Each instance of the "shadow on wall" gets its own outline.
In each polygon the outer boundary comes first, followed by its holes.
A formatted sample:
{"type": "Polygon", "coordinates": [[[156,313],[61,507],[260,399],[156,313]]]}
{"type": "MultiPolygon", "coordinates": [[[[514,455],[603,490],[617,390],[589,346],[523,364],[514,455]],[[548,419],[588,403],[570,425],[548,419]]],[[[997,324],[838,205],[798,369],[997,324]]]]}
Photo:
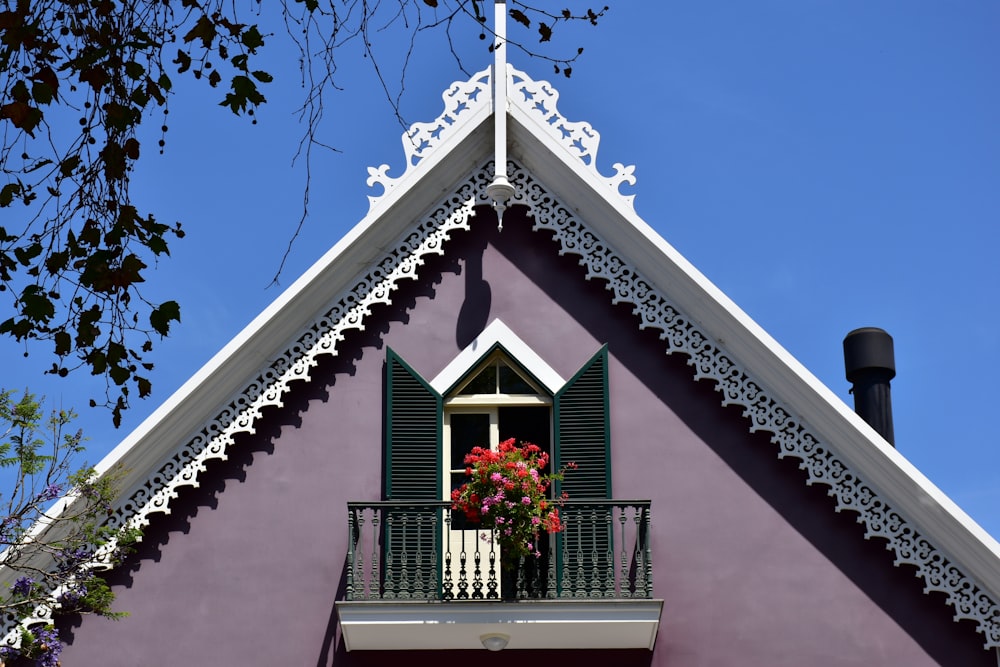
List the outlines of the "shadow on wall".
{"type": "MultiPolygon", "coordinates": [[[[472,237],[477,240],[469,246],[469,251],[465,254],[465,297],[460,308],[456,330],[456,343],[459,350],[464,349],[484,330],[488,323],[492,302],[492,294],[490,284],[483,279],[483,254],[488,244],[491,235],[482,234],[472,237]]],[[[482,220],[488,216],[486,207],[478,207],[473,220],[482,220]]]]}

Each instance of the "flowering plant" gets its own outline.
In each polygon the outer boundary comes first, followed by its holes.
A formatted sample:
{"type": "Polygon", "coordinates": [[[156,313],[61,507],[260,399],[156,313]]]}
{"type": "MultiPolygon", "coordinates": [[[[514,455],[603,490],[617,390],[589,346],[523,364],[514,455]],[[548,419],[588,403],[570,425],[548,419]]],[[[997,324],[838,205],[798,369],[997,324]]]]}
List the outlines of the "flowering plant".
{"type": "MultiPolygon", "coordinates": [[[[537,539],[541,529],[554,534],[563,530],[557,504],[547,496],[552,481],[563,479],[563,471],[544,475],[542,471],[548,464],[549,456],[536,445],[529,443],[519,444],[512,438],[500,443],[496,451],[477,446],[465,457],[466,473],[472,479],[452,492],[452,509],[463,512],[469,521],[479,522],[483,528],[493,530],[503,553],[516,558],[528,555],[538,556],[537,539]]],[[[565,468],[576,468],[575,464],[569,463],[565,468]]]]}

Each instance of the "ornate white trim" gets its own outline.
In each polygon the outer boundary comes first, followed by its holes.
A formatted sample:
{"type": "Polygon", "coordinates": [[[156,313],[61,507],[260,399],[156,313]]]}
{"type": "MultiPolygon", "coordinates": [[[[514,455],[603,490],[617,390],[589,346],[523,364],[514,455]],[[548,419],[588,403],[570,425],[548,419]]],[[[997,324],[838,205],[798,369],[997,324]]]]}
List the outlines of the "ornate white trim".
{"type": "Polygon", "coordinates": [[[400,177],[389,177],[389,164],[368,168],[369,177],[366,182],[369,187],[382,186],[382,193],[378,195],[369,195],[370,211],[412,170],[460,127],[465,120],[475,115],[476,110],[491,107],[492,85],[491,67],[474,74],[467,82],[454,82],[442,95],[444,109],[437,119],[429,123],[419,122],[413,124],[401,136],[406,162],[406,168],[400,177]]]}
{"type": "MultiPolygon", "coordinates": [[[[609,176],[600,173],[597,168],[597,155],[601,134],[585,121],[570,121],[558,111],[559,92],[546,80],[535,81],[525,73],[507,64],[507,90],[511,92],[510,106],[520,109],[556,144],[591,172],[630,207],[634,206],[634,194],[625,195],[619,190],[623,184],[636,185],[635,166],[616,162],[612,166],[616,173],[609,176]]],[[[504,109],[508,105],[496,105],[492,103],[493,90],[491,68],[475,73],[468,81],[454,82],[442,95],[444,110],[434,121],[428,123],[416,122],[401,136],[406,162],[403,174],[398,177],[389,176],[390,165],[386,164],[368,168],[367,186],[372,187],[380,186],[382,191],[376,195],[369,195],[370,211],[414,169],[481,109],[497,108],[504,109]]]]}
{"type": "MultiPolygon", "coordinates": [[[[511,162],[509,172],[517,186],[516,204],[528,206],[536,229],[552,231],[560,254],[577,254],[588,278],[603,279],[614,303],[630,303],[641,327],[659,329],[668,354],[685,354],[696,378],[711,380],[722,395],[722,405],[741,405],[751,432],[767,431],[778,448],[778,458],[795,457],[808,475],[807,484],[826,484],[838,511],[854,511],[866,530],[866,538],[881,537],[894,555],[896,565],[913,565],[927,592],[942,592],[954,610],[954,619],[974,620],[988,647],[1000,647],[1000,608],[993,598],[914,528],[904,517],[831,450],[789,415],[793,413],[768,393],[731,357],[598,235],[591,230],[531,174],[511,162]]],[[[404,235],[367,273],[359,278],[274,361],[268,365],[211,420],[115,509],[111,525],[145,527],[154,512],[170,512],[170,504],[183,486],[195,486],[209,459],[223,459],[237,432],[253,432],[264,406],[280,406],[293,380],[307,380],[320,355],[337,355],[337,345],[350,329],[362,330],[374,304],[388,304],[401,279],[415,279],[426,256],[443,253],[443,245],[456,229],[468,229],[475,204],[487,204],[486,187],[493,175],[490,163],[471,176],[404,235]]]]}
{"type": "Polygon", "coordinates": [[[535,120],[537,124],[553,142],[575,158],[608,186],[609,190],[622,199],[630,207],[634,206],[634,195],[621,195],[620,188],[623,183],[635,186],[634,165],[625,166],[621,163],[614,163],[615,174],[608,176],[601,174],[597,168],[597,156],[601,134],[586,121],[570,121],[557,110],[559,92],[546,80],[535,81],[523,72],[508,66],[509,89],[514,91],[511,103],[535,120]]]}

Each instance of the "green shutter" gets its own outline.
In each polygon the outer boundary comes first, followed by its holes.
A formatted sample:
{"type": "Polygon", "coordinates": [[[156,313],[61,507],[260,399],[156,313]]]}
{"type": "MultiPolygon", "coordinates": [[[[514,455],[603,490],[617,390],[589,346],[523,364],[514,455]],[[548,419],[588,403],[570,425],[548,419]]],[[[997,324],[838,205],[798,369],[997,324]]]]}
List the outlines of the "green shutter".
{"type": "Polygon", "coordinates": [[[441,487],[441,396],[397,355],[390,348],[387,352],[387,439],[386,492],[388,500],[410,500],[435,501],[440,499],[441,487]]]}
{"type": "MultiPolygon", "coordinates": [[[[602,500],[611,499],[610,432],[608,409],[608,359],[606,345],[556,394],[554,402],[555,466],[557,470],[570,461],[576,463],[578,468],[566,472],[565,478],[557,487],[557,493],[565,492],[571,501],[602,500]]],[[[611,512],[607,506],[591,506],[567,505],[562,510],[564,529],[557,537],[556,581],[559,596],[589,598],[610,597],[614,595],[614,569],[611,512]]]]}
{"type": "Polygon", "coordinates": [[[388,511],[384,518],[385,544],[383,594],[385,598],[434,598],[440,590],[440,544],[442,512],[431,505],[420,507],[420,503],[432,503],[440,500],[442,467],[441,460],[441,396],[397,355],[390,348],[387,352],[386,373],[387,414],[386,419],[386,495],[389,500],[404,501],[411,505],[405,509],[388,511]]]}
{"type": "Polygon", "coordinates": [[[608,413],[608,353],[605,344],[556,395],[554,402],[554,430],[556,440],[554,470],[569,462],[575,462],[579,468],[568,472],[558,491],[567,493],[572,500],[593,499],[606,499],[611,497],[610,442],[610,429],[608,413]]]}

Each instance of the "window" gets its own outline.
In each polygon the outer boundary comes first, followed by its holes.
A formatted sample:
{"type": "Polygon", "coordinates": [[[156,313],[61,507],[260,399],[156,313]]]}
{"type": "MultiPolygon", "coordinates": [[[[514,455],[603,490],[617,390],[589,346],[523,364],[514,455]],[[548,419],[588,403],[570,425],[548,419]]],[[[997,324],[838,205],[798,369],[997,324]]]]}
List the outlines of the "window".
{"type": "MultiPolygon", "coordinates": [[[[391,349],[387,350],[385,487],[387,500],[419,504],[450,499],[450,491],[465,481],[464,455],[474,446],[494,446],[509,437],[532,442],[550,451],[552,470],[558,470],[563,462],[574,461],[579,467],[555,488],[556,494],[566,491],[573,500],[611,499],[607,374],[608,354],[605,345],[570,379],[565,382],[498,320],[431,382],[425,380],[391,349]]],[[[389,559],[410,570],[420,570],[424,580],[439,577],[440,530],[411,531],[406,538],[394,537],[390,529],[385,541],[389,559]],[[437,554],[438,562],[427,554],[437,554]]],[[[589,550],[597,546],[589,537],[586,545],[579,544],[574,548],[589,550]]],[[[404,516],[396,518],[402,523],[410,519],[404,516]]],[[[456,531],[465,527],[456,523],[456,531]]]]}
{"type": "MultiPolygon", "coordinates": [[[[452,415],[481,415],[477,417],[458,417],[459,427],[483,434],[490,432],[491,443],[503,436],[542,440],[542,419],[532,415],[531,408],[551,409],[551,444],[553,468],[558,469],[563,461],[575,461],[580,467],[560,485],[574,499],[611,498],[607,382],[607,350],[606,345],[553,395],[500,393],[500,369],[508,364],[476,365],[480,372],[464,377],[447,393],[448,401],[391,349],[387,352],[386,495],[389,500],[433,500],[446,498],[445,483],[450,494],[451,480],[445,482],[444,467],[464,457],[464,452],[449,450],[446,463],[444,447],[444,426],[446,413],[450,432],[452,415]],[[495,371],[495,391],[491,394],[479,393],[480,383],[487,383],[495,371]],[[484,396],[493,397],[488,406],[484,396]],[[464,392],[472,385],[473,393],[464,392]]],[[[501,352],[496,358],[501,361],[512,357],[498,344],[483,356],[501,352]]],[[[534,390],[541,392],[536,380],[517,375],[534,390]]],[[[474,439],[483,435],[462,435],[474,439]]]]}

